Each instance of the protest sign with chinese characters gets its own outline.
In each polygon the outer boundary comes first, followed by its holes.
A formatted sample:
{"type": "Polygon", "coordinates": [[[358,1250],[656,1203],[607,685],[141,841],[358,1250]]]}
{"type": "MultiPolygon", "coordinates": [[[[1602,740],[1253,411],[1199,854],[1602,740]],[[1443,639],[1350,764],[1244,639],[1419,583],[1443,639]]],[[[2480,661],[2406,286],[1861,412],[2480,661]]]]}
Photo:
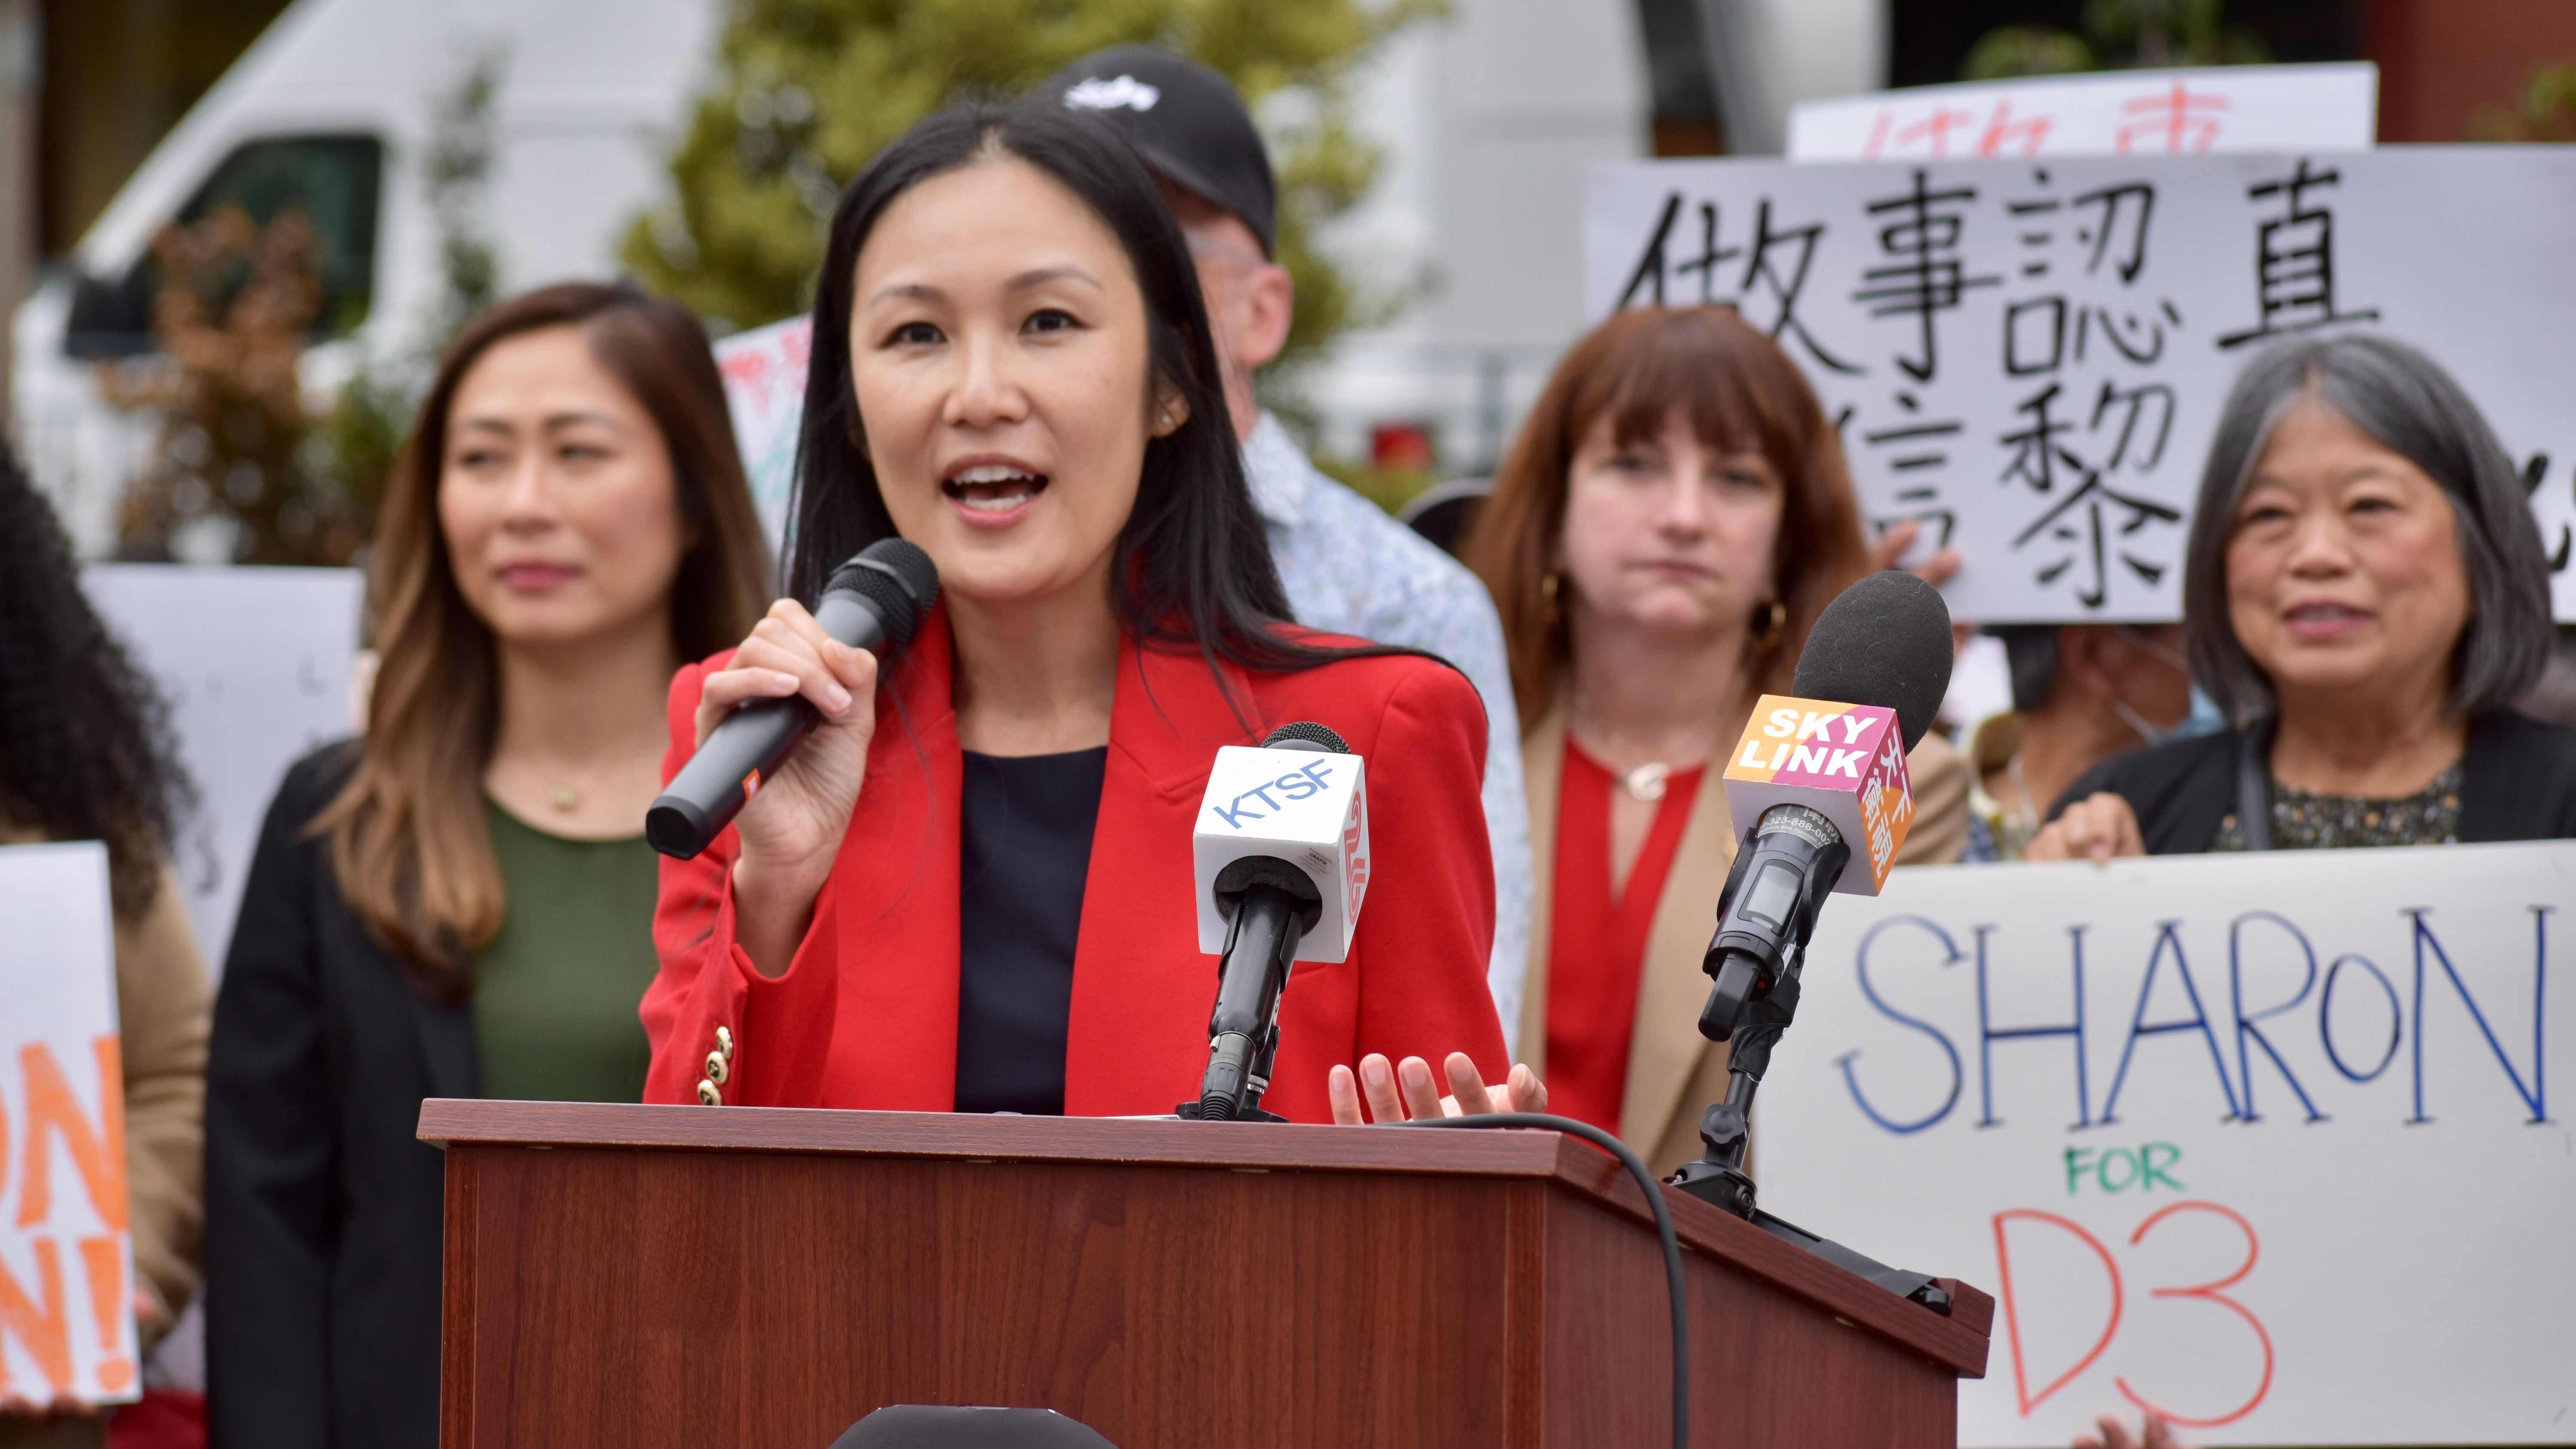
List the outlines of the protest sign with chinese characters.
{"type": "Polygon", "coordinates": [[[2576,232],[2576,153],[2553,147],[2410,147],[2401,151],[1853,165],[1718,160],[1604,164],[1587,173],[1584,268],[1589,314],[1652,303],[1735,305],[1801,364],[1839,428],[1866,513],[1878,528],[1915,518],[1967,556],[1948,593],[1954,613],[1985,622],[2178,618],[2185,528],[2220,405],[2242,363],[2272,341],[2370,328],[2418,345],[2456,376],[2493,423],[2523,476],[2551,560],[2557,616],[2576,619],[2576,410],[2566,405],[2564,321],[2576,307],[2576,270],[2564,265],[2564,238],[2576,232]]]}
{"type": "Polygon", "coordinates": [[[2063,1446],[2098,1414],[2164,1410],[2197,1446],[2567,1443],[2576,1410],[2576,1135],[2550,1094],[2550,1065],[2576,1048],[2569,903],[2576,902],[2576,842],[1899,869],[1875,900],[1836,896],[1822,915],[1803,967],[1799,1013],[1772,1060],[1755,1117],[1753,1163],[1766,1209],[1888,1263],[1965,1278],[1998,1298],[1988,1376],[1959,1386],[1962,1446],[2063,1446]]]}
{"type": "Polygon", "coordinates": [[[120,1062],[106,850],[95,842],[0,847],[0,1105],[0,1395],[44,1405],[65,1396],[89,1403],[131,1402],[140,1395],[120,1062]]]}
{"type": "Polygon", "coordinates": [[[1787,156],[1796,161],[1868,161],[2210,153],[2258,150],[2367,150],[2375,139],[2378,70],[2368,62],[2132,71],[1921,87],[1802,103],[1791,110],[1787,156]]]}

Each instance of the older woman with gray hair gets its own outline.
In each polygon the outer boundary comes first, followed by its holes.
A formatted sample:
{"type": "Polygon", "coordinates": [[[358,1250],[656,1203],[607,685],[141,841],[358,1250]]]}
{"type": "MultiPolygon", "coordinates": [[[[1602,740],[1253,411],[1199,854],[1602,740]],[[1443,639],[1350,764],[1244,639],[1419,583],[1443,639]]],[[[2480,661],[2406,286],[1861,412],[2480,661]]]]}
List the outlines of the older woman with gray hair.
{"type": "Polygon", "coordinates": [[[2194,673],[2237,728],[2107,759],[2073,783],[2025,854],[2032,859],[2559,838],[2576,834],[2576,730],[2531,720],[2512,706],[2541,677],[2550,644],[2548,564],[2519,476],[2486,421],[2454,380],[2418,350],[2366,333],[2286,344],[2252,361],[2231,392],[2204,476],[2186,558],[2184,639],[2194,673]]]}

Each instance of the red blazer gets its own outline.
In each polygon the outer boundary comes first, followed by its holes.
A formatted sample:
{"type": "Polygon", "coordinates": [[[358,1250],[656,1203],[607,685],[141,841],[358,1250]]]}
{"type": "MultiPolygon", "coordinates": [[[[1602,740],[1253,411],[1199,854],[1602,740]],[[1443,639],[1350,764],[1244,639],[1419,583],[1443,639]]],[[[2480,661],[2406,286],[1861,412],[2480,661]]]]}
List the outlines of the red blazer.
{"type": "MultiPolygon", "coordinates": [[[[1464,1049],[1492,1082],[1509,1069],[1486,978],[1496,904],[1479,788],[1487,731],[1475,690],[1457,671],[1416,656],[1367,657],[1282,675],[1219,667],[1250,720],[1238,722],[1201,655],[1123,643],[1076,956],[1067,1045],[1065,1106],[1068,1115],[1164,1115],[1199,1091],[1218,970],[1197,945],[1191,845],[1196,811],[1219,745],[1255,743],[1278,724],[1311,718],[1336,730],[1369,764],[1373,880],[1347,960],[1296,964],[1283,1002],[1280,1050],[1265,1107],[1297,1121],[1330,1122],[1326,1072],[1370,1052],[1440,1058],[1464,1049]]],[[[646,1100],[692,1104],[721,1024],[736,1044],[722,1098],[728,1104],[945,1111],[953,1108],[959,989],[959,842],[962,760],[950,690],[951,637],[940,609],[881,688],[865,786],[808,933],[782,976],[763,977],[735,941],[730,869],[741,847],[730,828],[696,861],[663,861],[655,933],[661,968],[640,1009],[654,1049],[646,1100]]],[[[689,757],[701,681],[722,659],[682,669],[670,693],[666,779],[689,757]]]]}

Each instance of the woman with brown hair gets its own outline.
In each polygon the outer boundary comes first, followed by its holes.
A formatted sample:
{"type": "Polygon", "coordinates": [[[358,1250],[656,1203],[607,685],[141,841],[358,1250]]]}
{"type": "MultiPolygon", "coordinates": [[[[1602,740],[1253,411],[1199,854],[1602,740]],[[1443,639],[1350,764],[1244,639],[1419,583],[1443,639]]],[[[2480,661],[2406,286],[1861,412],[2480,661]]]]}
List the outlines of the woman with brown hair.
{"type": "MultiPolygon", "coordinates": [[[[1727,308],[1623,311],[1580,340],[1557,367],[1499,472],[1464,553],[1498,599],[1522,719],[1534,872],[1531,954],[1518,1051],[1546,1080],[1554,1110],[1616,1132],[1661,1172],[1699,1156],[1698,1109],[1725,1094],[1725,1052],[1696,1033],[1708,982],[1699,969],[1737,833],[1709,767],[1737,735],[1759,694],[1788,692],[1799,649],[1822,607],[1873,564],[1837,439],[1807,384],[1778,346],[1727,308]]],[[[1911,758],[1920,815],[1899,860],[1955,860],[1964,841],[1966,777],[1954,751],[1932,736],[1911,758]]]]}
{"type": "Polygon", "coordinates": [[[680,662],[717,652],[750,630],[770,592],[767,559],[706,335],[686,309],[627,288],[567,283],[502,303],[475,320],[449,349],[388,484],[369,582],[380,662],[363,736],[309,755],[288,773],[258,842],[215,1011],[208,1109],[209,1428],[218,1446],[432,1445],[436,1433],[443,1159],[413,1135],[425,1096],[638,1101],[651,1054],[636,1007],[657,966],[650,929],[659,872],[641,825],[660,783],[663,696],[680,662]]]}

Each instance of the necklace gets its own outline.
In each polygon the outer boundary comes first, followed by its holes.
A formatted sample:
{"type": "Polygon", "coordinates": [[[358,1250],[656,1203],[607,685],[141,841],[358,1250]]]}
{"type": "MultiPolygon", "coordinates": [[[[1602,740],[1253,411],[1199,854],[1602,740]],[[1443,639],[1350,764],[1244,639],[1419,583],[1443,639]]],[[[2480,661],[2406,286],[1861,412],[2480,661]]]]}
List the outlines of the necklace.
{"type": "Polygon", "coordinates": [[[1660,761],[1650,761],[1626,772],[1620,778],[1621,787],[1635,800],[1648,803],[1657,802],[1664,798],[1672,768],[1670,764],[1660,761]]]}

